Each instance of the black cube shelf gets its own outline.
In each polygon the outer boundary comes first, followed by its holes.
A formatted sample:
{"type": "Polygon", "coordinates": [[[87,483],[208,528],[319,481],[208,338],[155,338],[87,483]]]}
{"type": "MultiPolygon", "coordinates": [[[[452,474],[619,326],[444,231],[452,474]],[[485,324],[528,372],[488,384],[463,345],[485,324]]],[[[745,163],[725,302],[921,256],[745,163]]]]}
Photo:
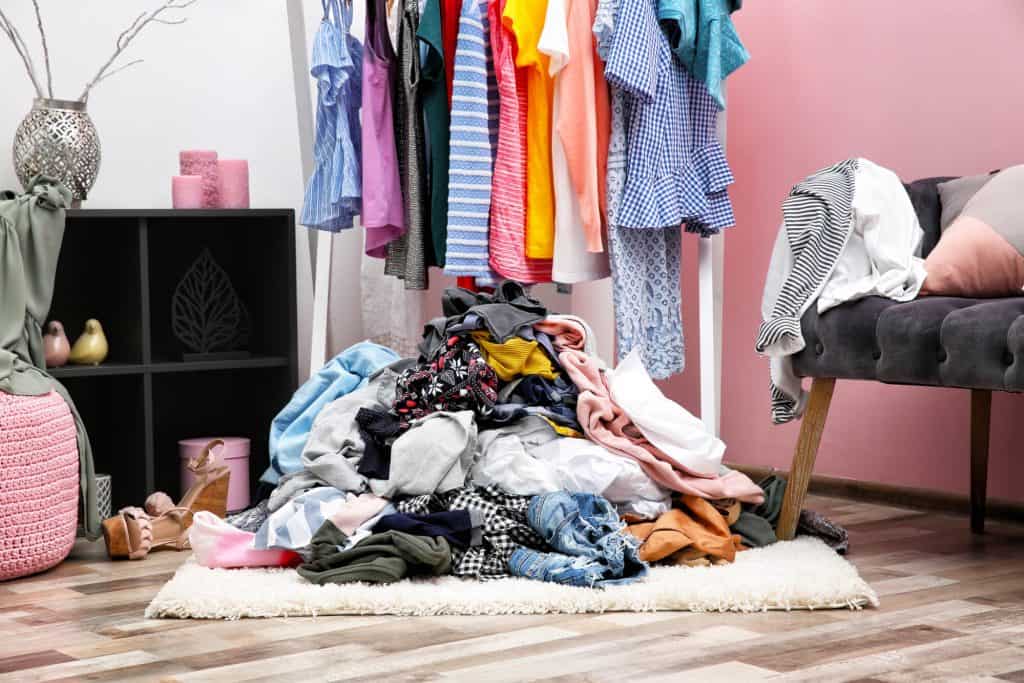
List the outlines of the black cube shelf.
{"type": "Polygon", "coordinates": [[[90,317],[101,321],[111,349],[107,360],[98,366],[66,366],[49,370],[68,387],[89,432],[98,471],[113,475],[113,508],[141,504],[150,492],[161,489],[176,499],[179,494],[177,440],[203,436],[243,436],[251,439],[250,476],[252,487],[269,462],[267,448],[270,423],[298,386],[294,212],[289,209],[220,210],[69,210],[49,318],[62,321],[72,344],[90,317]],[[171,332],[170,300],[175,286],[205,247],[227,274],[250,315],[249,357],[221,360],[182,360],[185,349],[171,332]]]}

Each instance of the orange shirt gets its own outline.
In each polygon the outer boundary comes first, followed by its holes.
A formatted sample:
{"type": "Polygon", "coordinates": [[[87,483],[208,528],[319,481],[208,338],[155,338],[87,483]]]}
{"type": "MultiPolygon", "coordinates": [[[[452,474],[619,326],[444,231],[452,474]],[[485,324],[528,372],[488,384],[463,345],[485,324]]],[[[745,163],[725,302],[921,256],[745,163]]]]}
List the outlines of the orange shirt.
{"type": "Polygon", "coordinates": [[[549,72],[549,58],[537,50],[547,8],[547,0],[507,0],[503,15],[503,22],[513,35],[517,43],[516,67],[527,70],[527,207],[525,245],[526,257],[548,259],[553,256],[554,231],[554,195],[551,162],[551,133],[553,82],[549,72]]]}
{"type": "Polygon", "coordinates": [[[559,101],[558,130],[564,149],[574,190],[577,196],[586,239],[586,247],[589,252],[603,252],[602,223],[605,206],[605,177],[610,131],[611,112],[607,87],[603,75],[603,64],[597,55],[592,29],[597,4],[596,0],[569,0],[568,24],[567,28],[570,58],[559,77],[560,96],[559,101]]]}

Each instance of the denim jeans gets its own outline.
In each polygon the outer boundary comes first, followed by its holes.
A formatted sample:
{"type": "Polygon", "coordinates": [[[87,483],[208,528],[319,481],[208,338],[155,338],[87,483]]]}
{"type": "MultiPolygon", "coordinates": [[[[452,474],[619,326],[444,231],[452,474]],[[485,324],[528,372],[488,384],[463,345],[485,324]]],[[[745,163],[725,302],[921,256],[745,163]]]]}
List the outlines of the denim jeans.
{"type": "Polygon", "coordinates": [[[647,565],[639,559],[637,541],[631,536],[623,532],[623,525],[611,504],[602,497],[591,494],[559,491],[534,497],[527,511],[528,522],[557,553],[546,553],[519,547],[513,553],[508,564],[512,575],[578,586],[599,587],[631,583],[647,574],[647,565]]]}

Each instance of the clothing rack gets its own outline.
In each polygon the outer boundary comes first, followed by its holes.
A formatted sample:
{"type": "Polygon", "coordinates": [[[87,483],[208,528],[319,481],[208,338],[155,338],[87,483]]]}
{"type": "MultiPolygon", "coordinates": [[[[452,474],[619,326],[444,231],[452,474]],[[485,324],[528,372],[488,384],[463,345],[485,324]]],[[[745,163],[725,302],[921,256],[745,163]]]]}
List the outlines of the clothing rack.
{"type": "MultiPolygon", "coordinates": [[[[720,234],[713,237],[698,239],[698,257],[699,347],[701,351],[700,376],[701,399],[700,416],[709,431],[718,436],[720,425],[720,404],[723,289],[724,236],[720,234]]],[[[309,61],[305,17],[302,2],[288,2],[287,9],[295,88],[296,110],[304,180],[312,174],[314,166],[312,153],[314,120],[309,75],[309,61]]],[[[310,375],[315,374],[327,360],[327,331],[333,232],[318,231],[315,247],[310,240],[311,230],[300,230],[297,239],[298,249],[308,248],[311,263],[315,262],[313,278],[313,311],[310,356],[310,375]]],[[[718,137],[724,147],[726,130],[724,111],[718,114],[718,137]]],[[[615,335],[614,329],[602,329],[597,335],[615,335]]]]}

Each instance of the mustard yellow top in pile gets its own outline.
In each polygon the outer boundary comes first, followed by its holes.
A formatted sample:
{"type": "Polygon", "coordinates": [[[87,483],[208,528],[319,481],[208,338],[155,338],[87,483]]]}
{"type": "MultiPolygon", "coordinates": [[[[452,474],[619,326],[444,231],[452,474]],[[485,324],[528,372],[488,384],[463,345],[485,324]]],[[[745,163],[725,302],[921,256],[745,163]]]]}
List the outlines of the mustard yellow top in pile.
{"type": "Polygon", "coordinates": [[[477,344],[485,361],[502,381],[510,381],[522,375],[538,375],[546,379],[555,379],[558,374],[544,350],[536,342],[516,337],[512,337],[503,343],[494,342],[487,331],[477,331],[470,334],[477,344]]]}

